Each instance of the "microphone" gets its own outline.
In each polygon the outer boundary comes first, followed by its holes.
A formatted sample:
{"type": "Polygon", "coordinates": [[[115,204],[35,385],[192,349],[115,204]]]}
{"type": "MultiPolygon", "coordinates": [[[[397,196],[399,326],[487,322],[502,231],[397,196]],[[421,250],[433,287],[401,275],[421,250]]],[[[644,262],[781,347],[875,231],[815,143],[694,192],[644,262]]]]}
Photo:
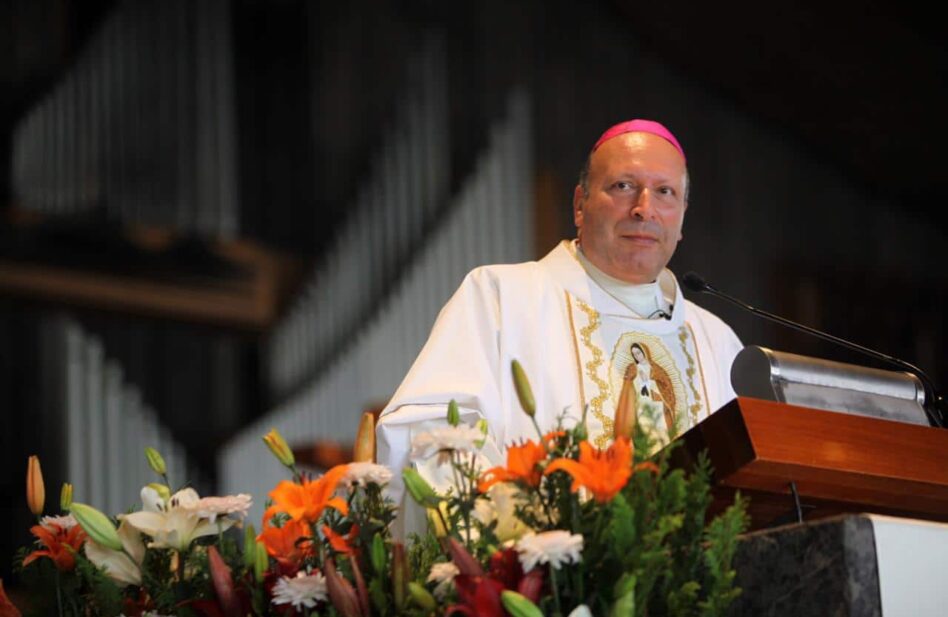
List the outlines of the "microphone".
{"type": "Polygon", "coordinates": [[[779,324],[814,336],[895,366],[918,377],[922,383],[926,394],[925,410],[931,422],[935,426],[944,428],[946,402],[944,397],[938,393],[933,382],[924,371],[910,363],[787,319],[752,306],[717,289],[692,270],[682,277],[681,282],[689,290],[716,296],[754,314],[779,324]]]}

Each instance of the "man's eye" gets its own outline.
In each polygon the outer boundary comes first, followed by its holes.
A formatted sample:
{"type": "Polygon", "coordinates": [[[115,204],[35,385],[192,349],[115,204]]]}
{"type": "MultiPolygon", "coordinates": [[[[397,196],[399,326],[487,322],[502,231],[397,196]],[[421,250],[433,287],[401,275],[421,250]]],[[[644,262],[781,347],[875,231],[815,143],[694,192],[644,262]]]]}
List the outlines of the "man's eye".
{"type": "Polygon", "coordinates": [[[616,182],[614,186],[618,189],[624,191],[629,190],[632,188],[632,184],[628,182],[622,181],[618,181],[620,182],[616,182]]]}
{"type": "Polygon", "coordinates": [[[659,193],[663,195],[674,195],[675,193],[674,189],[672,187],[664,186],[659,188],[659,193]]]}

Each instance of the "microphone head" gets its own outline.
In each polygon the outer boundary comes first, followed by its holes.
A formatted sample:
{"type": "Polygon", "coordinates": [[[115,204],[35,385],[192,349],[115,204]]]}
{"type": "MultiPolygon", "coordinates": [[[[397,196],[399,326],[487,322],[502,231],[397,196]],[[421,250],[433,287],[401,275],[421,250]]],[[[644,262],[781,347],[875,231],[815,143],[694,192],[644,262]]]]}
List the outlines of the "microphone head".
{"type": "Polygon", "coordinates": [[[693,271],[689,271],[681,279],[682,284],[689,290],[697,292],[706,292],[710,287],[706,281],[699,275],[693,271]]]}

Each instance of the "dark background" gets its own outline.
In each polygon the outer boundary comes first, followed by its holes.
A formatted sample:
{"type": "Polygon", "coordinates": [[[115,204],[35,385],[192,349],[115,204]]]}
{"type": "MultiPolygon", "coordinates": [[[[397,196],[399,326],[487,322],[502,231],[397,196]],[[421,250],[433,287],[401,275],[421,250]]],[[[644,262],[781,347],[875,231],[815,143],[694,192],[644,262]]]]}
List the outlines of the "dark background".
{"type": "MultiPolygon", "coordinates": [[[[231,5],[240,204],[239,236],[317,268],[360,183],[381,127],[392,112],[406,59],[432,31],[445,40],[454,188],[460,184],[485,142],[485,127],[501,113],[510,87],[525,86],[532,95],[539,213],[537,256],[571,233],[570,197],[575,175],[590,145],[609,124],[634,117],[664,120],[685,144],[694,185],[684,242],[672,265],[677,272],[698,269],[717,285],[759,306],[919,364],[944,388],[948,380],[944,351],[946,200],[948,188],[944,151],[948,138],[948,68],[943,21],[911,3],[720,3],[601,1],[443,3],[426,1],[325,3],[297,0],[235,0],[231,5]]],[[[213,481],[216,449],[234,433],[278,402],[262,382],[260,345],[267,333],[69,307],[103,341],[213,481]],[[207,375],[224,348],[228,365],[207,375]]],[[[11,179],[12,136],[17,123],[61,80],[116,3],[102,1],[12,0],[0,9],[0,206],[5,215],[18,210],[11,179]]],[[[1,497],[11,517],[22,507],[24,461],[55,428],[42,415],[36,315],[61,307],[35,298],[0,295],[1,497]]],[[[25,240],[14,230],[0,237],[6,247],[64,262],[86,259],[91,245],[104,269],[125,269],[116,228],[81,221],[59,242],[25,240]]],[[[867,364],[863,359],[756,321],[719,301],[696,298],[731,323],[744,342],[867,364]]],[[[199,237],[195,249],[167,267],[178,277],[204,268],[199,237]]],[[[0,575],[6,576],[12,548],[26,542],[25,531],[0,545],[0,575]]],[[[24,530],[29,517],[19,511],[15,525],[24,530]]],[[[61,477],[48,479],[51,497],[61,477]]]]}

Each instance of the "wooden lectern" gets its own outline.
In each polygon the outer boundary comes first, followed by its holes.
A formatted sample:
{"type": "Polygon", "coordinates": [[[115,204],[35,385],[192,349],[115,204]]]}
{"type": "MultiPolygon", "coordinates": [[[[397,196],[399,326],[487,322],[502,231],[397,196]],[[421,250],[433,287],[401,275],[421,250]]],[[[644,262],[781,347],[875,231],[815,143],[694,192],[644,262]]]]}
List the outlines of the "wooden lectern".
{"type": "Polygon", "coordinates": [[[938,521],[948,521],[948,430],[740,397],[736,399],[678,438],[683,444],[672,455],[673,465],[690,466],[705,449],[713,468],[713,502],[709,515],[717,514],[733,502],[735,490],[750,498],[751,531],[797,521],[793,485],[799,498],[804,520],[813,520],[847,512],[867,512],[938,521]]]}

